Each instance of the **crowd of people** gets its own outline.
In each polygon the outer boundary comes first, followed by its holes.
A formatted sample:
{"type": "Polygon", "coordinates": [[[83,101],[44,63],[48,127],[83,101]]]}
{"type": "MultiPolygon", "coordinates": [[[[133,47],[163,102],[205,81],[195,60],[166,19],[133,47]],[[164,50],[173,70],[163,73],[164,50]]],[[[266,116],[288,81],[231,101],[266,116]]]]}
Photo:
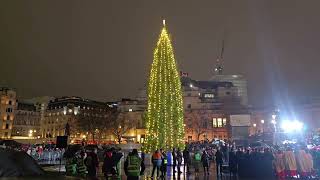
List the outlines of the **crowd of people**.
{"type": "MultiPolygon", "coordinates": [[[[185,173],[187,175],[192,174],[196,177],[200,175],[203,176],[210,176],[210,167],[215,166],[216,171],[212,176],[222,176],[225,174],[235,178],[239,177],[259,179],[263,177],[271,179],[276,176],[280,179],[301,177],[299,178],[313,178],[317,176],[319,167],[320,157],[320,151],[316,150],[311,151],[303,146],[297,146],[291,147],[287,146],[262,148],[236,148],[232,145],[225,143],[215,145],[208,143],[200,144],[186,144],[185,149],[174,148],[171,150],[166,151],[162,149],[157,150],[151,154],[151,158],[152,170],[150,174],[151,178],[160,178],[164,179],[167,175],[168,169],[177,174],[185,173]]],[[[105,149],[100,159],[96,148],[87,149],[83,146],[74,146],[79,148],[72,149],[71,146],[66,149],[60,149],[53,146],[43,146],[39,145],[20,148],[39,162],[46,161],[46,162],[64,160],[67,175],[75,176],[88,177],[91,179],[97,179],[98,170],[102,172],[107,179],[121,179],[121,159],[124,158],[124,173],[129,180],[139,179],[139,176],[143,175],[145,170],[146,155],[142,152],[139,154],[137,149],[133,149],[130,153],[126,155],[118,149],[112,148],[105,149]],[[101,160],[103,165],[99,167],[101,160]]]]}

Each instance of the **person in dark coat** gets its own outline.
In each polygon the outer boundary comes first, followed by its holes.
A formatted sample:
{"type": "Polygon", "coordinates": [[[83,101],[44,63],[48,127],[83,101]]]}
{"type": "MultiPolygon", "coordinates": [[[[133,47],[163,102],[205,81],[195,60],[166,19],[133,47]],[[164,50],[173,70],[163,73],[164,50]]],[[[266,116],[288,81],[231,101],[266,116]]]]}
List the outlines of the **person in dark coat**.
{"type": "Polygon", "coordinates": [[[99,162],[97,154],[97,149],[95,148],[92,152],[88,152],[87,155],[86,159],[85,160],[85,164],[87,168],[88,174],[88,176],[89,178],[94,180],[97,179],[97,170],[99,166],[99,162]]]}
{"type": "Polygon", "coordinates": [[[190,173],[190,169],[191,159],[189,151],[187,147],[186,146],[183,152],[184,164],[184,171],[187,172],[188,175],[190,173]]]}
{"type": "Polygon", "coordinates": [[[175,173],[176,172],[177,158],[176,150],[177,149],[173,148],[172,153],[172,159],[173,173],[175,173]]]}
{"type": "Polygon", "coordinates": [[[231,175],[235,177],[237,173],[237,158],[236,154],[232,148],[229,152],[229,165],[230,177],[231,175]]]}
{"type": "Polygon", "coordinates": [[[166,175],[167,167],[167,157],[166,152],[161,149],[160,148],[160,152],[162,153],[162,160],[160,169],[161,173],[161,178],[164,179],[165,179],[166,175]]]}
{"type": "Polygon", "coordinates": [[[202,158],[201,156],[201,160],[203,167],[205,176],[207,174],[209,174],[209,166],[210,162],[208,153],[206,152],[208,151],[203,151],[202,158]]]}
{"type": "Polygon", "coordinates": [[[261,163],[262,161],[262,170],[261,172],[264,177],[272,177],[273,175],[273,163],[272,165],[274,158],[274,156],[273,155],[267,147],[264,151],[263,155],[262,156],[261,163]]]}
{"type": "Polygon", "coordinates": [[[177,166],[178,172],[180,175],[182,173],[181,168],[183,157],[182,153],[178,147],[177,154],[177,164],[178,162],[177,166]]]}
{"type": "Polygon", "coordinates": [[[115,169],[116,164],[113,159],[113,153],[114,149],[112,148],[110,149],[108,149],[105,155],[104,162],[102,168],[103,174],[104,172],[105,177],[111,177],[116,175],[117,174],[116,167],[115,169]]]}
{"type": "Polygon", "coordinates": [[[218,177],[220,173],[221,177],[222,176],[222,172],[223,158],[223,154],[220,150],[220,149],[219,147],[215,154],[216,164],[216,172],[218,177]]]}

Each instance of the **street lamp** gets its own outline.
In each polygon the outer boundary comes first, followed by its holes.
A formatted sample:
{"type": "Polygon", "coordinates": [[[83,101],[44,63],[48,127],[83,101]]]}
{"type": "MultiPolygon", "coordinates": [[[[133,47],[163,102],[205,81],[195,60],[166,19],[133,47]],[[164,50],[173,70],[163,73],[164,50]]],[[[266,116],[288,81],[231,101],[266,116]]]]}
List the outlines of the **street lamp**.
{"type": "Polygon", "coordinates": [[[264,133],[264,122],[265,122],[262,118],[261,122],[262,126],[262,133],[264,133]]]}

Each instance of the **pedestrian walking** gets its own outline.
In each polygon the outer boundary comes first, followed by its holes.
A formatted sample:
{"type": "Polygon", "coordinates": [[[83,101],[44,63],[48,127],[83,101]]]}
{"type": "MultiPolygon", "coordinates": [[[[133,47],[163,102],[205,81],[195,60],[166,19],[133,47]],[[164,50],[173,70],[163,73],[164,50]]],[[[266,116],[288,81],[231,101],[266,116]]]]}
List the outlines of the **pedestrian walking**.
{"type": "Polygon", "coordinates": [[[210,164],[209,156],[206,150],[204,150],[202,156],[201,155],[201,160],[203,167],[204,171],[204,175],[209,174],[209,162],[210,164]]]}
{"type": "Polygon", "coordinates": [[[162,161],[162,155],[159,150],[157,150],[153,153],[152,158],[153,169],[152,172],[152,179],[154,176],[155,170],[157,170],[157,179],[160,175],[160,168],[162,161]]]}
{"type": "Polygon", "coordinates": [[[139,176],[143,175],[144,169],[145,171],[145,167],[144,163],[140,157],[139,157],[137,149],[133,149],[131,153],[128,156],[124,164],[124,168],[126,176],[127,176],[127,180],[139,180],[139,176]]]}
{"type": "Polygon", "coordinates": [[[183,157],[182,153],[178,147],[177,152],[177,165],[178,173],[181,174],[182,173],[181,168],[182,163],[183,159],[183,157]]]}
{"type": "Polygon", "coordinates": [[[217,149],[215,156],[216,162],[216,168],[217,178],[219,175],[222,176],[222,172],[223,158],[223,154],[218,147],[218,151],[217,149]]]}
{"type": "Polygon", "coordinates": [[[176,171],[175,168],[176,170],[177,161],[177,157],[176,150],[177,149],[173,148],[172,153],[172,159],[173,173],[177,172],[176,171]]]}
{"type": "Polygon", "coordinates": [[[190,153],[187,146],[186,148],[185,146],[184,152],[183,150],[184,165],[184,170],[188,175],[190,172],[190,166],[191,162],[190,153]]]}

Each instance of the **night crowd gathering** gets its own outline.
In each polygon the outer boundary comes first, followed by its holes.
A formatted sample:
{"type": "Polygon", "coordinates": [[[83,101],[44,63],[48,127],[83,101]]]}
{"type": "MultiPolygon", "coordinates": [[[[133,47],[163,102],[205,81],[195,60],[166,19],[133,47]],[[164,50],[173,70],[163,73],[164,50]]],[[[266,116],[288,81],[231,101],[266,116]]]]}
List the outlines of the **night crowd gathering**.
{"type": "MultiPolygon", "coordinates": [[[[120,179],[127,175],[127,179],[138,179],[141,177],[148,177],[154,179],[165,179],[171,175],[180,177],[181,173],[194,178],[216,176],[217,178],[222,177],[230,177],[230,179],[285,179],[289,178],[312,179],[317,179],[319,173],[320,161],[320,151],[316,148],[311,149],[301,145],[288,145],[264,147],[244,147],[234,148],[234,145],[222,142],[218,144],[206,143],[194,143],[186,144],[185,149],[174,148],[170,151],[166,151],[159,149],[152,153],[148,154],[136,149],[132,149],[128,151],[123,151],[119,148],[106,146],[99,149],[97,145],[70,145],[65,149],[56,148],[54,145],[48,146],[43,145],[14,148],[17,150],[24,151],[38,161],[39,164],[49,162],[58,164],[60,160],[64,160],[66,175],[90,179],[98,179],[104,176],[107,179],[120,179]],[[146,166],[151,166],[150,172],[145,172],[146,166]],[[210,172],[210,168],[216,169],[210,172]]],[[[10,149],[10,145],[5,148],[10,149]]]]}

